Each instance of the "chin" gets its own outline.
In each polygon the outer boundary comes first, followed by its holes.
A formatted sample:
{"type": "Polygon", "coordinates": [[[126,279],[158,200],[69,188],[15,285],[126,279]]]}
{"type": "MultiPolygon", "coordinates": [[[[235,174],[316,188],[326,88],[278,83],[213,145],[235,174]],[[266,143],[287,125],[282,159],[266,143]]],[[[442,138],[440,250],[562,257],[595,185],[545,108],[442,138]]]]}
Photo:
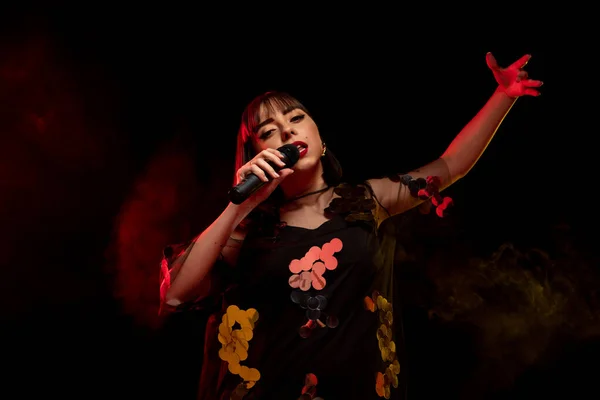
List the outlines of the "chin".
{"type": "Polygon", "coordinates": [[[311,157],[304,157],[297,162],[294,167],[294,170],[299,171],[309,171],[314,169],[318,167],[320,163],[320,157],[319,159],[315,159],[311,157]]]}

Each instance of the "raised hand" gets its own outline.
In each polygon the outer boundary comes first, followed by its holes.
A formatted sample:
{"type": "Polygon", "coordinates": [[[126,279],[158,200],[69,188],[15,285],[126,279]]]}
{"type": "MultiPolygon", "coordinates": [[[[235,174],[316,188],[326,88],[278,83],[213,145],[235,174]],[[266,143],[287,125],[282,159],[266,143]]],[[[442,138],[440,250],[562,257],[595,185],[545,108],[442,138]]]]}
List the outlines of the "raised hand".
{"type": "Polygon", "coordinates": [[[529,79],[527,71],[523,70],[531,58],[531,55],[526,55],[505,68],[500,67],[491,52],[487,52],[486,61],[501,89],[509,96],[514,98],[526,95],[533,96],[539,96],[540,92],[536,88],[542,87],[543,82],[539,80],[535,80],[529,79]]]}
{"type": "Polygon", "coordinates": [[[276,149],[269,148],[260,152],[251,160],[240,168],[236,174],[238,184],[251,173],[255,175],[266,184],[257,190],[245,201],[245,205],[255,207],[267,198],[283,180],[294,171],[290,168],[285,168],[285,162],[281,159],[285,156],[276,149]],[[276,165],[282,169],[277,172],[272,165],[276,165]]]}

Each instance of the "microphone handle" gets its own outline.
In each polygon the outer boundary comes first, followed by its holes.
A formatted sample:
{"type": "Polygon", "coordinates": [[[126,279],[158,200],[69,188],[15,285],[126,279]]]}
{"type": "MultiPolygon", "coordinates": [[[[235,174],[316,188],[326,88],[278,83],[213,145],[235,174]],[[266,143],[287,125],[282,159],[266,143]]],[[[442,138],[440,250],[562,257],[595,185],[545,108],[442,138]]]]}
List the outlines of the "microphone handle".
{"type": "MultiPolygon", "coordinates": [[[[229,195],[230,201],[234,204],[238,205],[245,201],[249,197],[256,191],[262,187],[266,182],[262,181],[258,176],[253,173],[250,173],[239,183],[235,186],[229,191],[229,195]]],[[[268,164],[277,172],[282,168],[269,161],[268,164]]]]}

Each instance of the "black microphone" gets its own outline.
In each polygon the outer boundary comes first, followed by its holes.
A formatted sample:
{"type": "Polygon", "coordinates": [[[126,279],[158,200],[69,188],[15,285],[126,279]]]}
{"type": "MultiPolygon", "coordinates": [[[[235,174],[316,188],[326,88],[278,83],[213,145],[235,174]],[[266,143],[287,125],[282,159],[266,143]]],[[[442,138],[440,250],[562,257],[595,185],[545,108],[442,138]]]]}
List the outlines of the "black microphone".
{"type": "MultiPolygon", "coordinates": [[[[239,183],[231,189],[228,194],[230,201],[234,204],[238,205],[245,201],[252,194],[266,183],[253,173],[250,173],[239,183]]],[[[285,163],[284,167],[279,166],[270,161],[267,161],[270,166],[277,172],[283,168],[287,168],[289,168],[296,164],[299,158],[299,151],[295,145],[291,144],[286,144],[277,149],[279,151],[285,156],[281,159],[285,163]]]]}

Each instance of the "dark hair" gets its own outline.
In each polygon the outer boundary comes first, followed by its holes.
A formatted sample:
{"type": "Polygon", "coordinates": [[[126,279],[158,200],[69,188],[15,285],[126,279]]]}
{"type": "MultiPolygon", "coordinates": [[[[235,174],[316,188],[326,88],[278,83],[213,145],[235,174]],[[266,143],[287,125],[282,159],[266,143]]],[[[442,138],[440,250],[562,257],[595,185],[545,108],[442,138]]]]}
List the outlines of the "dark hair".
{"type": "MultiPolygon", "coordinates": [[[[300,101],[286,92],[276,91],[268,91],[256,97],[247,105],[242,114],[240,126],[238,131],[234,178],[234,185],[236,181],[236,176],[239,169],[256,155],[252,141],[256,139],[256,128],[259,123],[261,107],[265,107],[271,112],[293,108],[300,109],[312,118],[311,114],[300,101]]],[[[279,207],[284,198],[282,190],[278,187],[273,192],[267,200],[249,214],[247,218],[239,224],[245,229],[257,228],[259,232],[276,238],[280,224],[279,207]]],[[[337,159],[328,147],[325,154],[321,159],[323,170],[323,177],[326,184],[330,186],[337,186],[342,180],[342,167],[337,159]]]]}
{"type": "MultiPolygon", "coordinates": [[[[236,157],[235,162],[235,175],[241,167],[252,159],[256,154],[252,142],[256,137],[256,128],[259,123],[260,111],[263,106],[272,112],[285,109],[294,108],[300,109],[312,118],[311,114],[303,104],[297,99],[286,92],[274,91],[268,91],[254,98],[246,107],[242,114],[240,126],[238,131],[236,157]]],[[[342,176],[342,168],[338,160],[328,146],[325,153],[321,159],[323,167],[323,177],[326,183],[331,186],[337,185],[341,182],[342,176]]],[[[280,190],[275,190],[272,196],[281,196],[280,190]]],[[[234,185],[236,178],[234,175],[234,185]]]]}

